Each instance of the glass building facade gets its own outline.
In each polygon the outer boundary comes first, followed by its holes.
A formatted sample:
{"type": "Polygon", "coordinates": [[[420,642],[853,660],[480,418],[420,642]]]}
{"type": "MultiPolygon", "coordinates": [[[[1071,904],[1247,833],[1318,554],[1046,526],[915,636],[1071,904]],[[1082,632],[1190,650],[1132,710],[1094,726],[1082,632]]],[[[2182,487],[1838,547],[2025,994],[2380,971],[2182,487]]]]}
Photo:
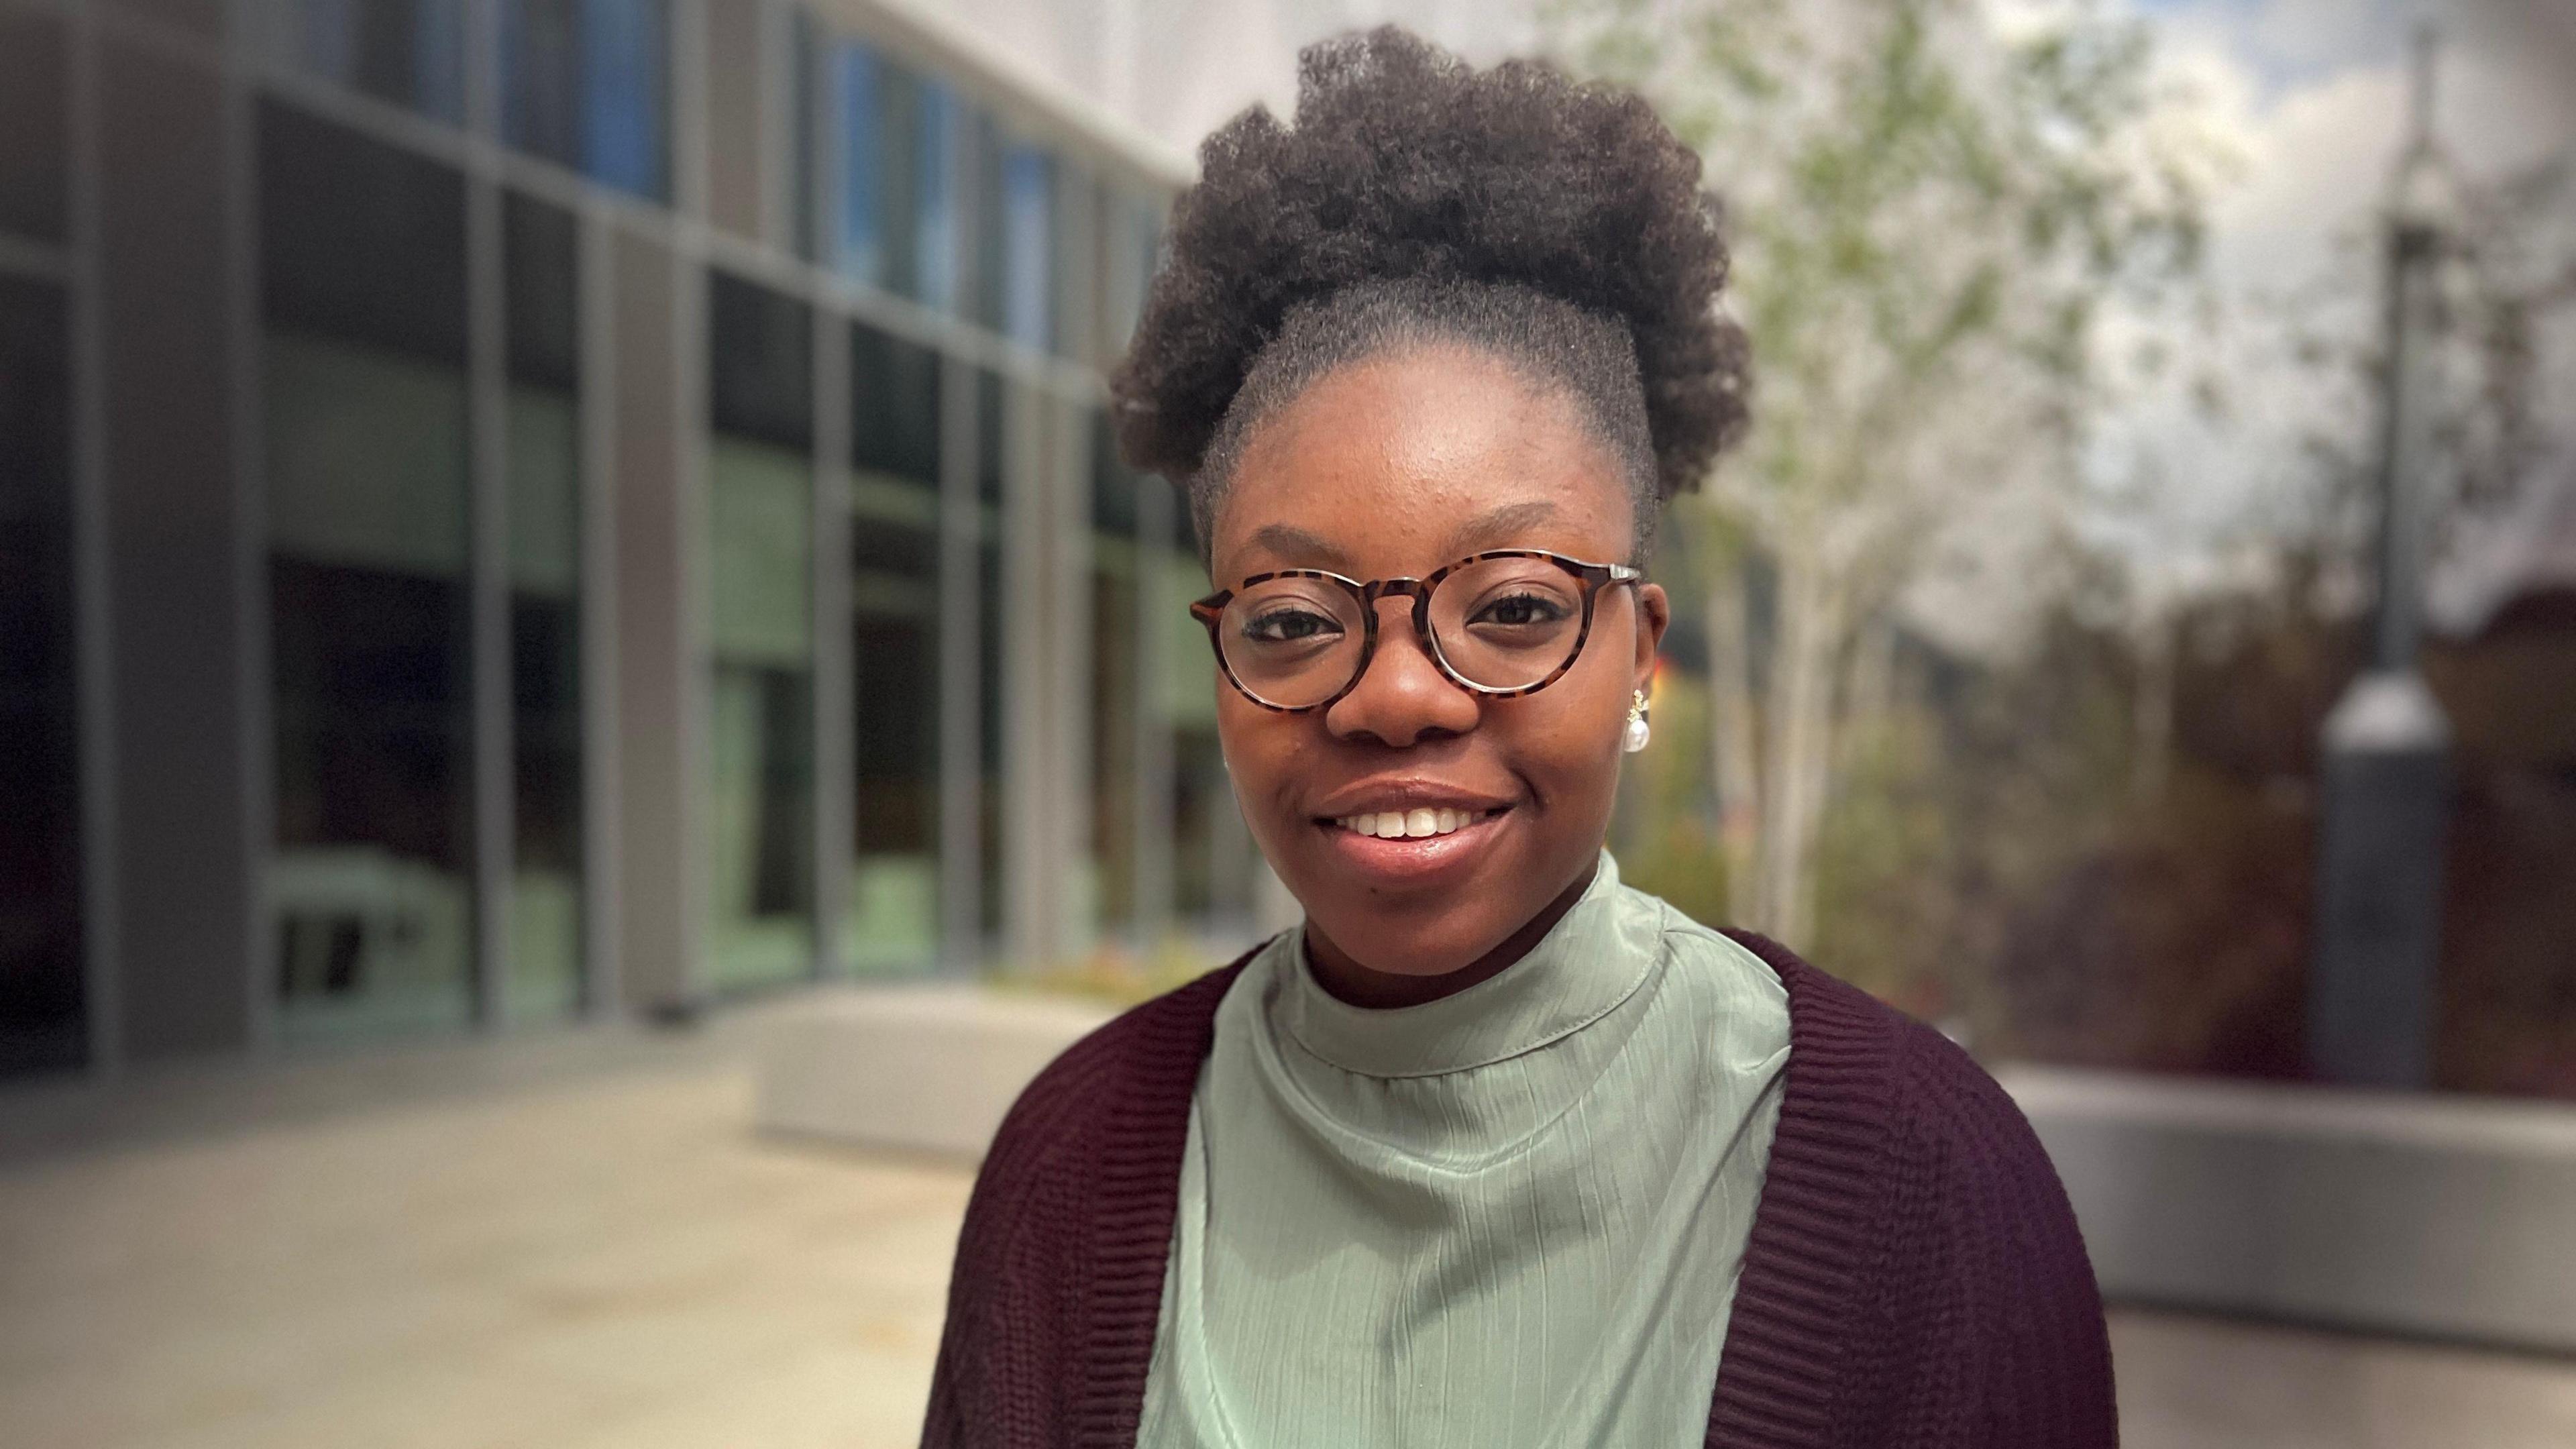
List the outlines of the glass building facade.
{"type": "Polygon", "coordinates": [[[0,818],[0,1074],[558,1021],[836,978],[1024,969],[1107,949],[1226,948],[1250,936],[1259,871],[1215,754],[1211,666],[1183,603],[1205,588],[1177,498],[1113,456],[1103,386],[1150,277],[1162,210],[1186,171],[956,57],[928,53],[863,3],[710,5],[659,0],[261,0],[242,7],[0,0],[0,818]]]}

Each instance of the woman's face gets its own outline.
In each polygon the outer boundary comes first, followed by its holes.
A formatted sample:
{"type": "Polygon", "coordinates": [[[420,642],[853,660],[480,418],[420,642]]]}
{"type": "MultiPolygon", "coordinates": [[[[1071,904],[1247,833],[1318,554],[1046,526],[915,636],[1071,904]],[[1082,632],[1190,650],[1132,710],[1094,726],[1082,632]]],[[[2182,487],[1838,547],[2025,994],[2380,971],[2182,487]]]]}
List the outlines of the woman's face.
{"type": "MultiPolygon", "coordinates": [[[[1659,586],[1602,588],[1587,644],[1565,675],[1531,696],[1486,699],[1453,684],[1421,649],[1403,596],[1378,601],[1378,647],[1359,681],[1330,707],[1301,714],[1270,712],[1218,683],[1218,727],[1237,798],[1267,859],[1306,910],[1315,950],[1378,972],[1422,977],[1453,972],[1483,959],[1581,878],[1588,878],[1612,810],[1632,692],[1646,687],[1669,608],[1659,586]],[[1336,823],[1352,815],[1419,808],[1491,812],[1445,836],[1373,839],[1336,823]]],[[[1220,589],[1267,570],[1316,567],[1356,579],[1421,578],[1473,552],[1534,547],[1591,562],[1626,562],[1634,529],[1633,503],[1615,464],[1567,396],[1532,384],[1502,359],[1464,345],[1418,345],[1380,354],[1334,371],[1254,428],[1212,525],[1212,573],[1220,589]]]]}

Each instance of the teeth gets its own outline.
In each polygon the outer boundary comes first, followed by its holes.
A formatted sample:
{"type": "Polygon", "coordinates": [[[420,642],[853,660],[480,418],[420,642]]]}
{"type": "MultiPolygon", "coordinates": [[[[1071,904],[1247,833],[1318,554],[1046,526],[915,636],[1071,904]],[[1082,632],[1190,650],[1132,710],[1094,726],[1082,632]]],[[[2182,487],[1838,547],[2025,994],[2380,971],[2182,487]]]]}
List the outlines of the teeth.
{"type": "Polygon", "coordinates": [[[1419,808],[1408,811],[1369,812],[1335,819],[1336,825],[1366,836],[1381,838],[1421,838],[1447,834],[1484,818],[1487,812],[1465,811],[1446,808],[1419,808]]]}

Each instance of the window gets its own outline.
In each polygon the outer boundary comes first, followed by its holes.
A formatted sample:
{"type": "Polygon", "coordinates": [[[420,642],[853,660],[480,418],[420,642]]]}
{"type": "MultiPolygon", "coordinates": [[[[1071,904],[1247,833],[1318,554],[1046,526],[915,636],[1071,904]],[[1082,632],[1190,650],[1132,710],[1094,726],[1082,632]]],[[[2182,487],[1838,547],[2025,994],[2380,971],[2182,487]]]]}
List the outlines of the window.
{"type": "Polygon", "coordinates": [[[715,985],[736,988],[802,979],[813,971],[813,860],[812,319],[804,305],[718,272],[710,280],[711,439],[709,465],[713,669],[708,848],[711,883],[708,958],[715,985]]]}
{"type": "Polygon", "coordinates": [[[1055,247],[1053,232],[1055,168],[1051,157],[1034,147],[1014,144],[1004,152],[1002,166],[1001,327],[1010,338],[1036,350],[1051,350],[1055,344],[1054,304],[1051,286],[1055,247]]]}
{"type": "Polygon", "coordinates": [[[63,20],[49,13],[0,10],[0,234],[12,233],[58,243],[65,237],[67,183],[66,60],[63,20]]]}
{"type": "Polygon", "coordinates": [[[508,967],[503,985],[502,1016],[511,1023],[557,1018],[573,1013],[581,999],[583,832],[581,642],[580,367],[576,224],[569,212],[513,193],[504,209],[507,351],[507,468],[514,828],[508,967]]]}
{"type": "Polygon", "coordinates": [[[843,274],[948,313],[969,307],[972,276],[963,269],[967,205],[960,202],[990,125],[942,81],[919,75],[860,41],[840,41],[830,47],[826,80],[833,140],[831,214],[823,249],[831,265],[843,274]]]}
{"type": "Polygon", "coordinates": [[[856,787],[852,875],[841,936],[845,964],[863,974],[921,967],[935,958],[939,940],[939,720],[940,360],[936,352],[861,324],[852,325],[851,583],[856,787]]]}
{"type": "Polygon", "coordinates": [[[278,925],[280,1024],[296,1037],[464,1023],[469,1014],[472,928],[467,459],[463,183],[457,172],[267,102],[259,118],[267,474],[276,781],[276,851],[267,882],[278,925]]]}
{"type": "Polygon", "coordinates": [[[1091,468],[1091,604],[1090,721],[1091,835],[1084,879],[1076,886],[1078,917],[1111,934],[1133,932],[1139,921],[1137,879],[1137,784],[1142,676],[1140,653],[1143,626],[1137,492],[1142,481],[1118,459],[1106,418],[1095,412],[1085,418],[1091,468]]]}
{"type": "Polygon", "coordinates": [[[799,5],[789,13],[792,75],[792,225],[795,253],[808,263],[823,263],[832,257],[837,242],[825,235],[818,188],[824,166],[824,96],[838,97],[829,68],[838,64],[837,53],[824,47],[815,18],[799,5]]]}
{"type": "Polygon", "coordinates": [[[501,56],[504,135],[511,145],[637,195],[659,199],[668,194],[669,33],[666,0],[504,0],[501,56]]]}
{"type": "Polygon", "coordinates": [[[1008,202],[1004,170],[1004,145],[993,118],[978,107],[965,107],[960,135],[959,164],[964,200],[960,209],[965,253],[959,316],[997,332],[1003,326],[1005,247],[1008,202]]]}
{"type": "Polygon", "coordinates": [[[455,124],[463,117],[464,0],[268,0],[272,42],[287,64],[366,95],[455,124]]]}
{"type": "Polygon", "coordinates": [[[907,291],[913,268],[908,228],[889,229],[894,222],[911,218],[912,153],[917,143],[910,81],[863,44],[852,42],[835,47],[832,58],[833,113],[838,145],[837,215],[832,248],[832,263],[846,275],[890,290],[907,291]],[[898,258],[893,243],[900,234],[903,244],[898,258]]]}
{"type": "Polygon", "coordinates": [[[927,79],[916,82],[917,135],[912,174],[913,265],[910,277],[892,277],[894,288],[939,311],[954,312],[961,306],[961,230],[957,197],[962,150],[969,130],[967,109],[954,91],[942,82],[927,79]]]}
{"type": "Polygon", "coordinates": [[[68,342],[64,296],[53,286],[0,275],[0,821],[0,987],[0,1076],[79,1066],[86,1056],[74,658],[68,342]]]}
{"type": "Polygon", "coordinates": [[[1171,738],[1173,816],[1172,820],[1174,909],[1182,927],[1209,935],[1235,935],[1249,928],[1256,866],[1253,844],[1240,816],[1224,766],[1216,729],[1215,692],[1220,683],[1204,629],[1186,610],[1186,601],[1204,595],[1210,585],[1191,538],[1186,501],[1175,501],[1173,534],[1156,549],[1161,627],[1170,629],[1168,691],[1158,703],[1171,738]]]}
{"type": "Polygon", "coordinates": [[[1135,325],[1156,264],[1161,221],[1158,207],[1145,199],[1104,187],[1102,202],[1102,271],[1099,355],[1104,365],[1122,355],[1135,325]]]}

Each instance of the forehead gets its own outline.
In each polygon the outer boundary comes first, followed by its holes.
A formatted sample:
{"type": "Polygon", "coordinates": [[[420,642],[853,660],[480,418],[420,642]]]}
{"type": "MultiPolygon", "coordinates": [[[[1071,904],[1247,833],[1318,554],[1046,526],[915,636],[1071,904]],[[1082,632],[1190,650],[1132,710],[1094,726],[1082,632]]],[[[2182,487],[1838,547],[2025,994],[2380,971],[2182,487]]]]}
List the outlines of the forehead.
{"type": "Polygon", "coordinates": [[[1520,370],[1480,349],[1436,343],[1375,356],[1334,370],[1255,426],[1213,518],[1211,560],[1219,579],[1266,567],[1319,565],[1365,577],[1423,574],[1467,552],[1496,547],[1543,547],[1596,560],[1625,558],[1635,529],[1632,500],[1615,462],[1562,389],[1534,385],[1520,370]]]}

